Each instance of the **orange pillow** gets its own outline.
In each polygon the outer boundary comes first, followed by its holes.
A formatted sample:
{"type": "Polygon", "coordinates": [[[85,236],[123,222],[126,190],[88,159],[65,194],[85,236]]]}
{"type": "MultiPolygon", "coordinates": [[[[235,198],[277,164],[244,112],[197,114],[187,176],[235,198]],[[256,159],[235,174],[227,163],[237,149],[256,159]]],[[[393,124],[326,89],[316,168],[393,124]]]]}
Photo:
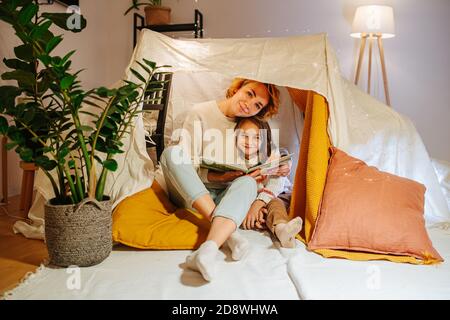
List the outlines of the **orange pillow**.
{"type": "Polygon", "coordinates": [[[433,247],[426,230],[423,214],[425,186],[417,182],[380,171],[374,167],[370,167],[362,161],[352,157],[333,146],[322,202],[319,210],[319,214],[311,240],[308,244],[309,250],[326,249],[335,249],[406,256],[411,256],[429,263],[444,261],[439,254],[433,247]]]}

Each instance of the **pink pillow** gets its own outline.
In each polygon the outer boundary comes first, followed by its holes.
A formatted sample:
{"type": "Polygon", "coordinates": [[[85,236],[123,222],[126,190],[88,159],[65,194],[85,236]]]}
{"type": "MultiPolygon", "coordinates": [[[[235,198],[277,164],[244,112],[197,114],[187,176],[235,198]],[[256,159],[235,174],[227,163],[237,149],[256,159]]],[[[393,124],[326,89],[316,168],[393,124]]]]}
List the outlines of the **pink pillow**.
{"type": "Polygon", "coordinates": [[[380,171],[374,167],[370,167],[362,161],[352,157],[337,148],[332,147],[329,167],[322,201],[314,231],[308,246],[310,250],[321,249],[336,249],[407,256],[411,256],[421,260],[429,261],[431,260],[444,261],[433,247],[425,228],[425,223],[423,215],[425,186],[415,181],[380,171]]]}

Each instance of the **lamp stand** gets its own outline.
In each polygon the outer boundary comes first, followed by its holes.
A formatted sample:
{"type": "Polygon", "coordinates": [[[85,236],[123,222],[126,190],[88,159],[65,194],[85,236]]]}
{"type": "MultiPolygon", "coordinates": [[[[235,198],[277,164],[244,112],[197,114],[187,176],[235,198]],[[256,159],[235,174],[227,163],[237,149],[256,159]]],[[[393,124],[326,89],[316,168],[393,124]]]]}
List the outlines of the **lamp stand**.
{"type": "Polygon", "coordinates": [[[376,36],[378,45],[381,64],[383,80],[386,102],[387,105],[391,106],[389,91],[388,86],[388,82],[384,54],[384,50],[382,40],[382,34],[368,34],[364,33],[361,37],[361,42],[355,77],[355,85],[358,85],[360,75],[361,67],[363,60],[366,43],[369,38],[369,50],[368,73],[368,82],[367,91],[370,95],[371,87],[371,78],[372,58],[372,53],[374,36],[375,38],[376,36]]]}

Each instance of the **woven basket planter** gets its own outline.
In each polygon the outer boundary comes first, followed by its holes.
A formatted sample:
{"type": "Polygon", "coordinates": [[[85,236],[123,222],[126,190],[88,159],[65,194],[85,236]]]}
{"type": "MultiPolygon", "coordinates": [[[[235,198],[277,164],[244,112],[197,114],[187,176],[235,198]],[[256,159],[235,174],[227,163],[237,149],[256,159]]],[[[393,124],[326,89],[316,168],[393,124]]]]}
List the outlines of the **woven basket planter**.
{"type": "Polygon", "coordinates": [[[48,202],[45,205],[45,238],[50,260],[50,264],[65,267],[73,265],[83,267],[95,265],[101,262],[108,257],[112,249],[112,201],[110,200],[99,202],[94,199],[86,199],[76,205],[53,205],[48,202]]]}

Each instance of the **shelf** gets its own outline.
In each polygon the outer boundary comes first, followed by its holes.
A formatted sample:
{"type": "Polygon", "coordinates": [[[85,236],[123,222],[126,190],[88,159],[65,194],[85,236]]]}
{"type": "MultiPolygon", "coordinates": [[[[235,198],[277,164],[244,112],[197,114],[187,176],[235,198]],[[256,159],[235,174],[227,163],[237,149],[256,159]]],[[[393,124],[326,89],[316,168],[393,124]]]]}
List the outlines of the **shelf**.
{"type": "Polygon", "coordinates": [[[142,108],[143,110],[152,111],[158,110],[160,111],[164,109],[164,104],[150,104],[144,103],[142,108]]]}
{"type": "Polygon", "coordinates": [[[145,18],[141,15],[137,13],[134,14],[134,23],[133,30],[134,34],[133,41],[133,46],[135,46],[137,42],[137,32],[143,29],[149,29],[158,32],[175,32],[190,31],[194,31],[195,38],[203,38],[203,14],[199,10],[195,9],[194,19],[194,23],[177,24],[159,25],[145,25],[145,18]]]}
{"type": "Polygon", "coordinates": [[[155,25],[141,26],[136,28],[139,30],[145,29],[150,29],[157,32],[168,32],[189,31],[195,31],[196,25],[194,24],[171,24],[169,25],[155,25]]]}

